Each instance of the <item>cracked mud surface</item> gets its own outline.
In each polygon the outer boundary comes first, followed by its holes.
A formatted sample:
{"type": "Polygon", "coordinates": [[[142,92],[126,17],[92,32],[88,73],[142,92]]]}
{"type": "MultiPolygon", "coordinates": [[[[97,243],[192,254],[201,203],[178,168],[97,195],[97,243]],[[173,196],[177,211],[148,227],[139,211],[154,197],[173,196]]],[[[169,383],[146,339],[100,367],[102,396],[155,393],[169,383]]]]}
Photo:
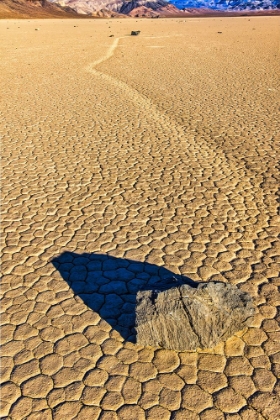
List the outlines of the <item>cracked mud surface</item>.
{"type": "Polygon", "coordinates": [[[279,419],[280,330],[279,323],[279,218],[277,211],[279,120],[279,17],[206,19],[54,21],[1,21],[1,74],[3,80],[1,126],[3,166],[2,197],[2,362],[1,416],[5,419],[63,419],[238,420],[279,419]],[[134,312],[136,291],[147,285],[160,284],[181,276],[197,281],[220,281],[235,284],[253,297],[257,312],[250,327],[210,350],[182,353],[135,345],[134,312]],[[136,29],[142,30],[139,37],[126,36],[136,29]]]}

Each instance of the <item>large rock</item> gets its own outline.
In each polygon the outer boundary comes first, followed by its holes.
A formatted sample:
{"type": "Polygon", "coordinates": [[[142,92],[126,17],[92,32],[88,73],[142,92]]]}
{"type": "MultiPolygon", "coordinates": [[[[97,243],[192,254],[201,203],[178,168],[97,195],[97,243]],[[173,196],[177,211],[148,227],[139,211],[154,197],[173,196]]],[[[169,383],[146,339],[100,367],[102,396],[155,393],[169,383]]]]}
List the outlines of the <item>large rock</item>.
{"type": "Polygon", "coordinates": [[[248,323],[255,311],[252,299],[248,293],[240,291],[237,287],[228,284],[211,282],[206,284],[199,284],[196,289],[185,284],[163,291],[149,290],[137,292],[136,322],[137,342],[142,345],[157,346],[180,351],[184,351],[214,347],[221,341],[225,340],[238,331],[242,330],[248,323]]]}

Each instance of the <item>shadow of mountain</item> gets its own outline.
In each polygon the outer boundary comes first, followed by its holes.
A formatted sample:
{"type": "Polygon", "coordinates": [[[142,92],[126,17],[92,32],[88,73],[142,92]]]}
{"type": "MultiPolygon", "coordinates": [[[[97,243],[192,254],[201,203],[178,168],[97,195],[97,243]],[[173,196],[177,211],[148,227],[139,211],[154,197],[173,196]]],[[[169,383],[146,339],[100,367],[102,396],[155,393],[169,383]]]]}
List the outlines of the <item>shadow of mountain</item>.
{"type": "Polygon", "coordinates": [[[198,284],[187,277],[175,274],[165,268],[144,262],[139,262],[126,259],[117,258],[102,254],[76,254],[72,252],[64,252],[59,256],[54,258],[52,262],[55,267],[60,273],[63,279],[68,282],[74,293],[80,297],[90,309],[96,312],[117,331],[122,335],[125,340],[135,342],[136,335],[135,328],[135,317],[136,295],[139,290],[148,290],[163,291],[182,284],[187,284],[196,288],[198,284]]]}

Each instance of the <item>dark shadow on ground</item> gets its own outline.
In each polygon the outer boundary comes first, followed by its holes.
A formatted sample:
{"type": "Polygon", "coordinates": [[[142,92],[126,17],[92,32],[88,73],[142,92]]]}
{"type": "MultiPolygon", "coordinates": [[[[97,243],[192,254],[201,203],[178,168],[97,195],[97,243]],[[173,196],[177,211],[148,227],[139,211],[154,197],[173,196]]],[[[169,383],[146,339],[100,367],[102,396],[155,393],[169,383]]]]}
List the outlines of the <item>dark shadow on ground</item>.
{"type": "Polygon", "coordinates": [[[136,295],[139,290],[150,290],[160,291],[167,290],[175,286],[182,284],[187,284],[195,288],[199,285],[188,277],[175,274],[164,268],[152,264],[118,258],[102,254],[76,254],[72,252],[65,252],[51,260],[53,264],[60,273],[63,279],[68,282],[74,293],[81,298],[89,308],[96,312],[117,331],[122,335],[125,340],[135,342],[136,335],[135,330],[135,317],[136,295]]]}

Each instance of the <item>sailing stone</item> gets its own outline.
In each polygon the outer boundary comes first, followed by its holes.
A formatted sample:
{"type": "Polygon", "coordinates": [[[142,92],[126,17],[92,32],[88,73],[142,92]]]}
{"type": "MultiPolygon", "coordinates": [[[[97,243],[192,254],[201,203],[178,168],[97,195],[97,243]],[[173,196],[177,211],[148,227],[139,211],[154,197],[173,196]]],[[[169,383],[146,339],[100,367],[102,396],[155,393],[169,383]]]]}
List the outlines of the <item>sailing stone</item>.
{"type": "Polygon", "coordinates": [[[148,346],[156,346],[179,351],[192,351],[198,348],[203,349],[215,347],[219,342],[224,341],[248,325],[254,314],[255,310],[251,296],[247,293],[230,284],[210,282],[205,284],[200,284],[195,288],[185,284],[162,291],[154,290],[139,291],[137,295],[136,318],[137,344],[148,346]]]}

